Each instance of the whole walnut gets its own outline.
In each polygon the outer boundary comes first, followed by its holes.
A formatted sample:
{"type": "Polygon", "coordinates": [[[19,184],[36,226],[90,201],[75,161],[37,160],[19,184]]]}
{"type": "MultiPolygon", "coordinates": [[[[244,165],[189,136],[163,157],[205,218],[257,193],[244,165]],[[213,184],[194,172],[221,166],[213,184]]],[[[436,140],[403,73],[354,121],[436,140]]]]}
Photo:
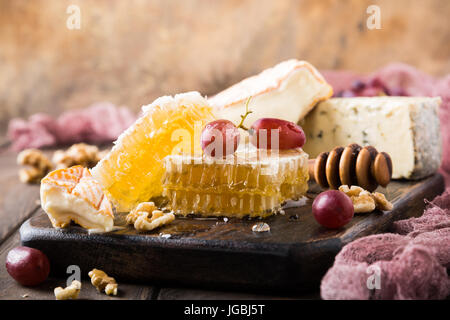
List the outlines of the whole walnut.
{"type": "Polygon", "coordinates": [[[81,165],[85,167],[90,168],[94,167],[101,159],[104,156],[104,152],[100,152],[97,146],[93,145],[89,145],[84,143],[79,143],[73,145],[66,150],[59,150],[55,151],[52,159],[55,164],[57,168],[67,168],[76,165],[81,165]]]}
{"type": "Polygon", "coordinates": [[[28,166],[19,170],[19,178],[21,182],[28,183],[39,183],[42,178],[49,172],[54,168],[52,163],[43,152],[37,149],[26,149],[19,153],[17,157],[17,163],[20,165],[28,166]]]}

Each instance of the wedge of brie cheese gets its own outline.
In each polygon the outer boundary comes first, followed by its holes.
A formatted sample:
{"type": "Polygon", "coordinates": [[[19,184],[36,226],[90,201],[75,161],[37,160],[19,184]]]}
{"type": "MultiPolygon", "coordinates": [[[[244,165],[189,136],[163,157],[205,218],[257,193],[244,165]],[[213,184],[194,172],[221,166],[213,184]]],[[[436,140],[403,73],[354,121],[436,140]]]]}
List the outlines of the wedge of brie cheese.
{"type": "Polygon", "coordinates": [[[245,106],[249,97],[252,97],[249,106],[252,112],[245,121],[245,124],[249,126],[258,119],[263,117],[276,118],[297,122],[305,116],[317,103],[330,97],[333,93],[332,88],[312,65],[305,61],[300,61],[292,59],[280,63],[272,68],[266,70],[257,75],[247,78],[212,97],[208,101],[213,108],[217,117],[229,120],[237,124],[241,121],[241,115],[245,114],[245,106]]]}
{"type": "Polygon", "coordinates": [[[358,97],[356,98],[334,98],[320,103],[301,123],[306,135],[306,142],[304,149],[313,159],[321,152],[332,150],[336,146],[345,146],[351,143],[357,143],[361,145],[372,145],[380,152],[385,151],[391,156],[393,164],[393,178],[419,179],[432,174],[439,168],[441,160],[441,143],[438,111],[442,98],[412,97],[358,97]]]}
{"type": "Polygon", "coordinates": [[[50,172],[41,182],[40,193],[42,208],[47,214],[52,224],[55,228],[65,228],[73,221],[91,232],[107,232],[113,229],[114,217],[111,205],[104,193],[99,183],[93,178],[88,169],[81,166],[75,166],[65,169],[61,169],[50,172]]]}

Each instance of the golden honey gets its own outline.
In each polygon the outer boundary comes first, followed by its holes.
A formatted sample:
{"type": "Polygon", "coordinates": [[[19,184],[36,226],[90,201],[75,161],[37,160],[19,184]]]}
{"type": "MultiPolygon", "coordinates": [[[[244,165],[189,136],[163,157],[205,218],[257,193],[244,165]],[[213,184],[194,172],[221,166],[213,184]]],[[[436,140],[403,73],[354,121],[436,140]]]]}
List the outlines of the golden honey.
{"type": "Polygon", "coordinates": [[[200,147],[195,131],[199,131],[209,121],[214,119],[207,101],[197,93],[191,93],[178,94],[174,97],[163,97],[158,99],[150,105],[143,108],[144,113],[138,120],[119,137],[110,153],[92,169],[92,174],[101,184],[107,195],[114,204],[118,212],[128,212],[141,202],[149,201],[151,198],[161,196],[162,190],[161,181],[164,173],[163,162],[164,157],[177,151],[181,140],[193,147],[195,143],[200,147]]]}
{"type": "Polygon", "coordinates": [[[181,215],[196,214],[204,216],[255,217],[265,217],[273,214],[280,210],[283,202],[290,199],[297,199],[306,193],[308,186],[308,155],[300,149],[275,152],[255,149],[251,150],[239,151],[225,159],[217,159],[205,156],[177,155],[170,155],[164,159],[165,174],[163,180],[163,195],[168,198],[168,207],[176,214],[181,215]]]}

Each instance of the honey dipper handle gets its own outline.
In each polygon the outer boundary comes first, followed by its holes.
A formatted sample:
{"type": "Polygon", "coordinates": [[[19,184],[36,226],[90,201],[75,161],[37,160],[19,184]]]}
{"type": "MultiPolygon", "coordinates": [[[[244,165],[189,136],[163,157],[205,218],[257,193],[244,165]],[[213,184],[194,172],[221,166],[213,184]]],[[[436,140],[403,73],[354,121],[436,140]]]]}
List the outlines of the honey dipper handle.
{"type": "Polygon", "coordinates": [[[339,147],[334,148],[331,152],[323,152],[315,159],[309,159],[308,164],[310,180],[314,180],[323,188],[331,188],[336,189],[342,184],[353,185],[357,185],[371,192],[375,190],[379,184],[385,188],[389,183],[392,176],[392,161],[389,155],[383,151],[379,153],[373,146],[367,146],[363,148],[356,144],[351,144],[345,148],[339,147]]]}

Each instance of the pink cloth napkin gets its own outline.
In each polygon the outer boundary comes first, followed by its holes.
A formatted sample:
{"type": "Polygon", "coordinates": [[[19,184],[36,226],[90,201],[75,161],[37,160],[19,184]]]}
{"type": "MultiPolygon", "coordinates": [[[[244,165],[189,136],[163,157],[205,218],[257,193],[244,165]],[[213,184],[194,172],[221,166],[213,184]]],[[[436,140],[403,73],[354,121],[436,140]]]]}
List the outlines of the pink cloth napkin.
{"type": "Polygon", "coordinates": [[[100,102],[92,105],[84,109],[67,111],[62,114],[56,119],[45,114],[39,113],[32,116],[27,121],[23,119],[17,118],[11,120],[8,127],[8,136],[12,143],[12,149],[16,151],[28,148],[36,148],[56,146],[60,144],[70,144],[79,142],[96,143],[106,143],[116,140],[118,136],[136,120],[136,116],[126,107],[119,107],[107,102],[100,102]]]}
{"type": "Polygon", "coordinates": [[[321,282],[321,298],[327,299],[444,299],[450,295],[450,279],[447,274],[447,268],[450,268],[450,187],[444,194],[435,198],[429,205],[421,217],[398,221],[394,223],[393,229],[395,233],[377,234],[361,238],[350,243],[343,248],[336,257],[334,264],[328,271],[321,282]]]}
{"type": "Polygon", "coordinates": [[[440,78],[435,78],[421,72],[411,66],[395,62],[369,75],[361,75],[346,71],[326,71],[322,73],[333,87],[336,95],[344,96],[353,95],[356,87],[362,87],[356,95],[371,96],[379,93],[369,85],[366,90],[361,83],[372,83],[376,81],[386,94],[414,96],[441,96],[443,102],[440,109],[440,118],[443,153],[441,171],[446,180],[447,190],[431,202],[421,217],[398,221],[393,224],[393,233],[379,234],[361,238],[345,246],[336,257],[334,264],[328,271],[321,282],[321,298],[326,299],[444,299],[450,295],[450,279],[447,274],[447,268],[450,268],[450,75],[440,78]]]}

